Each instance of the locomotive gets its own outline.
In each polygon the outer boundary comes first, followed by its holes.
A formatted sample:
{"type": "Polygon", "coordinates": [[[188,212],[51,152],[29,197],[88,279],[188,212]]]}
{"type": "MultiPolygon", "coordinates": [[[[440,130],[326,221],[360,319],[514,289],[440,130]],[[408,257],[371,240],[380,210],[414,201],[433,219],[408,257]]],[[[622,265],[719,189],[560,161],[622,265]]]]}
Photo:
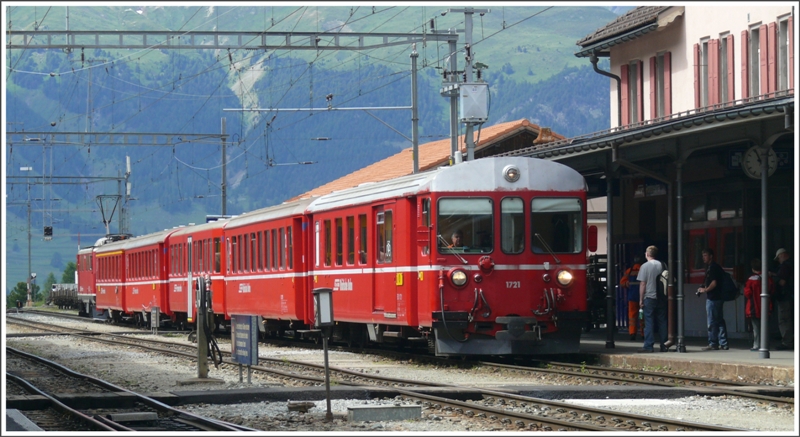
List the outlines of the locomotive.
{"type": "Polygon", "coordinates": [[[95,294],[84,314],[99,314],[115,321],[125,317],[147,324],[152,314],[178,325],[193,323],[197,309],[195,279],[202,276],[211,282],[210,317],[219,328],[228,325],[232,315],[259,315],[264,336],[315,337],[313,290],[332,288],[334,315],[333,341],[350,344],[393,343],[424,346],[437,356],[538,355],[578,352],[582,328],[587,324],[587,253],[596,247],[596,229],[586,226],[586,181],[577,171],[556,162],[531,158],[490,157],[379,182],[374,182],[320,196],[296,200],[210,223],[182,227],[81,249],[78,254],[79,293],[95,294]]]}

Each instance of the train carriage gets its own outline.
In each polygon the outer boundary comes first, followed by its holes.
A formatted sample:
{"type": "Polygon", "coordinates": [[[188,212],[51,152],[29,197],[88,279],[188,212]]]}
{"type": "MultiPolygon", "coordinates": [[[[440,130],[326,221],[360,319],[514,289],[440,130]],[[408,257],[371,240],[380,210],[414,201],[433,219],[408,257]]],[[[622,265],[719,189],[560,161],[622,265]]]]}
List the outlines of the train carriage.
{"type": "Polygon", "coordinates": [[[165,245],[169,237],[176,230],[167,230],[126,240],[122,246],[125,269],[124,304],[123,311],[126,316],[133,317],[137,324],[149,326],[153,309],[157,308],[159,313],[168,316],[172,315],[167,298],[167,276],[168,260],[165,245]]]}
{"type": "Polygon", "coordinates": [[[118,241],[102,245],[94,250],[94,264],[96,287],[96,309],[104,312],[105,317],[111,317],[114,321],[119,322],[126,308],[125,303],[125,280],[124,247],[127,241],[118,241]]]}
{"type": "Polygon", "coordinates": [[[316,229],[321,229],[312,250],[323,265],[313,265],[314,287],[332,287],[336,322],[365,327],[370,341],[425,340],[437,355],[522,355],[576,352],[586,316],[585,180],[578,172],[556,163],[528,158],[486,158],[453,166],[321,196],[307,210],[316,229]],[[367,215],[366,230],[367,263],[354,269],[340,261],[342,248],[353,247],[349,225],[350,217],[367,215]],[[454,247],[450,236],[457,231],[462,234],[463,244],[454,247]]]}
{"type": "Polygon", "coordinates": [[[94,255],[94,246],[84,248],[79,249],[76,259],[76,270],[78,290],[77,291],[77,297],[80,302],[79,316],[94,316],[96,292],[95,285],[94,255]]]}
{"type": "Polygon", "coordinates": [[[172,322],[180,325],[192,322],[196,314],[196,306],[193,281],[198,277],[208,277],[211,281],[211,309],[215,316],[215,325],[221,325],[226,321],[227,306],[225,294],[225,278],[223,269],[227,262],[227,255],[224,248],[225,244],[223,230],[229,220],[218,220],[212,222],[180,228],[170,235],[166,246],[168,259],[168,305],[172,322]]]}
{"type": "Polygon", "coordinates": [[[301,200],[254,211],[230,219],[224,229],[227,262],[224,267],[225,275],[226,312],[229,316],[235,314],[259,315],[264,319],[266,332],[279,335],[290,329],[297,333],[297,326],[307,327],[308,321],[314,319],[311,315],[312,305],[307,280],[308,226],[304,213],[311,200],[301,200]]]}

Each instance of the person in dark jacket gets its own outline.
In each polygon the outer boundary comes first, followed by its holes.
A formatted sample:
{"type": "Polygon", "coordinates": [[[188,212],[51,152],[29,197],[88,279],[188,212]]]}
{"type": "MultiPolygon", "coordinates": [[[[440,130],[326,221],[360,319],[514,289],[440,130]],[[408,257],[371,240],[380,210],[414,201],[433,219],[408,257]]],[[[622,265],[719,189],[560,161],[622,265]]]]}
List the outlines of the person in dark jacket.
{"type": "Polygon", "coordinates": [[[728,350],[727,333],[727,328],[723,313],[722,284],[724,272],[722,268],[714,259],[714,252],[711,248],[707,248],[702,251],[702,258],[707,267],[704,283],[704,285],[697,290],[697,295],[706,294],[707,300],[706,305],[708,333],[708,346],[703,348],[704,351],[717,350],[728,350]]]}
{"type": "Polygon", "coordinates": [[[790,261],[790,253],[783,248],[779,248],[774,259],[781,263],[776,274],[774,276],[776,283],[776,289],[775,293],[778,309],[778,320],[780,333],[782,338],[781,343],[775,348],[778,350],[792,350],[794,342],[794,317],[795,291],[792,271],[793,267],[790,261]]]}
{"type": "MultiPolygon", "coordinates": [[[[745,314],[746,318],[750,318],[753,330],[753,345],[750,351],[758,351],[760,347],[761,309],[762,296],[761,298],[762,288],[762,264],[760,259],[753,259],[751,262],[751,269],[753,274],[749,277],[745,284],[744,290],[745,306],[745,314]]],[[[772,312],[772,302],[771,297],[773,293],[773,281],[769,277],[768,284],[768,293],[770,297],[769,301],[768,314],[772,312]]]]}

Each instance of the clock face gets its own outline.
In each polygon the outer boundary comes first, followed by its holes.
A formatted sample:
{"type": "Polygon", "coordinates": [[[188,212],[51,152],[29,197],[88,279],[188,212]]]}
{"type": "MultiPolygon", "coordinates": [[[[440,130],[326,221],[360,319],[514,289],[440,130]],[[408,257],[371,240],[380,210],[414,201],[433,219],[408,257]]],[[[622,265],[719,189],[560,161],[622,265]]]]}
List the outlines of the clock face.
{"type": "MultiPolygon", "coordinates": [[[[746,151],[743,157],[741,166],[745,174],[750,177],[756,179],[761,179],[762,169],[762,165],[761,161],[762,157],[762,151],[758,146],[754,146],[746,151]]],[[[777,168],[777,157],[773,149],[770,147],[767,159],[768,169],[768,175],[771,176],[777,168]]]]}

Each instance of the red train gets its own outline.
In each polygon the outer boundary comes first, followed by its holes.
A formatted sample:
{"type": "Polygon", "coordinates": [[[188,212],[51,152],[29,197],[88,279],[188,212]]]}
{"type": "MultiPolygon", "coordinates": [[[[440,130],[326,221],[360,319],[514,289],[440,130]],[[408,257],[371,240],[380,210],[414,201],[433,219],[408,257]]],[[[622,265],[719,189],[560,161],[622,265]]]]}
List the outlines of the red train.
{"type": "Polygon", "coordinates": [[[422,343],[437,355],[533,355],[578,352],[581,331],[588,319],[586,270],[587,252],[596,246],[596,230],[586,226],[586,184],[580,173],[555,162],[528,158],[486,158],[266,208],[216,222],[178,228],[81,249],[78,254],[79,294],[85,299],[85,313],[148,322],[156,306],[162,319],[179,325],[193,322],[197,302],[192,279],[202,276],[211,278],[211,307],[216,325],[226,325],[234,314],[261,316],[264,335],[315,335],[312,289],[333,288],[334,319],[333,340],[351,343],[422,343]]]}

